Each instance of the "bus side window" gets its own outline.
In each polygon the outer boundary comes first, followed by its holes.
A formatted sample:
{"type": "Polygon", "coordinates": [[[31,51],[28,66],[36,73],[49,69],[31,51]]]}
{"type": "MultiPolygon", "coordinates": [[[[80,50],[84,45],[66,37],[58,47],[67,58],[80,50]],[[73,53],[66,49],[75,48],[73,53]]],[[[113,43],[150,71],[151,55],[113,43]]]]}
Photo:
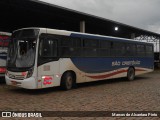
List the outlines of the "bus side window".
{"type": "Polygon", "coordinates": [[[115,54],[115,43],[111,42],[110,43],[110,55],[111,57],[115,56],[116,52],[115,54]]]}
{"type": "Polygon", "coordinates": [[[114,55],[118,57],[124,57],[125,55],[126,50],[125,49],[125,44],[120,42],[115,42],[114,45],[114,55]]]}
{"type": "Polygon", "coordinates": [[[60,56],[65,58],[70,57],[71,57],[72,53],[73,52],[74,52],[73,44],[73,40],[68,36],[63,36],[61,39],[61,41],[59,49],[60,56]]]}
{"type": "Polygon", "coordinates": [[[42,40],[41,41],[40,45],[41,49],[40,47],[41,51],[40,49],[40,55],[43,57],[57,57],[57,41],[56,40],[48,39],[44,39],[42,40]]]}
{"type": "Polygon", "coordinates": [[[143,56],[144,58],[145,54],[145,47],[146,46],[139,44],[137,46],[137,55],[142,57],[143,56]]]}
{"type": "Polygon", "coordinates": [[[149,45],[147,45],[146,48],[146,56],[149,57],[153,56],[153,46],[149,45]]]}
{"type": "Polygon", "coordinates": [[[128,56],[132,57],[136,55],[136,45],[134,44],[126,44],[126,54],[125,54],[127,58],[128,56]]]}
{"type": "Polygon", "coordinates": [[[110,56],[110,45],[111,43],[109,41],[105,40],[101,40],[100,43],[99,53],[98,53],[100,57],[106,57],[110,56]]]}
{"type": "Polygon", "coordinates": [[[83,49],[85,58],[86,57],[97,57],[97,51],[99,44],[98,45],[98,40],[94,39],[84,39],[84,44],[83,49]]]}

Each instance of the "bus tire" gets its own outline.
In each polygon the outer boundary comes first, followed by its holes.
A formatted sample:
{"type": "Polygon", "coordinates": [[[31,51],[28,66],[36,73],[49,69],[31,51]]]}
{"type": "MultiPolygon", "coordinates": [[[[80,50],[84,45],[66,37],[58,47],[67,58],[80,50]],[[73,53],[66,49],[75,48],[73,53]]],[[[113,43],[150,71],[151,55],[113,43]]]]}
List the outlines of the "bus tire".
{"type": "Polygon", "coordinates": [[[130,67],[127,72],[127,79],[130,81],[134,80],[135,76],[135,69],[132,67],[130,67]]]}
{"type": "Polygon", "coordinates": [[[64,90],[68,90],[72,89],[75,85],[76,84],[75,81],[75,77],[73,73],[71,72],[65,72],[62,77],[61,82],[61,88],[64,90]]]}

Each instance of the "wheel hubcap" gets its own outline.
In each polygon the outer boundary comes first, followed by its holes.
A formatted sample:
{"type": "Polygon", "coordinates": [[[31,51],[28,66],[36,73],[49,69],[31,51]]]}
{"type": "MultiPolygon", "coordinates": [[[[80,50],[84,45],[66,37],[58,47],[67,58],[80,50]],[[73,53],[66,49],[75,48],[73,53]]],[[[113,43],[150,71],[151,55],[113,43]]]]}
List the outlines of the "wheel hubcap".
{"type": "Polygon", "coordinates": [[[132,81],[134,78],[134,70],[132,68],[129,72],[129,77],[132,81]]]}
{"type": "Polygon", "coordinates": [[[67,89],[71,89],[72,87],[72,77],[70,76],[67,77],[67,82],[66,83],[67,89]]]}

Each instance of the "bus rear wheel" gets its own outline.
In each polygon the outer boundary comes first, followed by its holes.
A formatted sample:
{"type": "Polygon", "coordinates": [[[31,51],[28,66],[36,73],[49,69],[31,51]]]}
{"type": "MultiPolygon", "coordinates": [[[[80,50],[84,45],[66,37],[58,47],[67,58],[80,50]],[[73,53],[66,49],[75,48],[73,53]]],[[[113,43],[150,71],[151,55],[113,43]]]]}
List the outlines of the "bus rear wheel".
{"type": "Polygon", "coordinates": [[[128,70],[127,75],[127,79],[130,81],[134,80],[135,76],[135,71],[133,67],[130,67],[128,70]]]}
{"type": "Polygon", "coordinates": [[[71,72],[67,72],[63,74],[61,81],[61,88],[64,90],[69,90],[73,88],[75,84],[75,78],[73,73],[71,72]]]}

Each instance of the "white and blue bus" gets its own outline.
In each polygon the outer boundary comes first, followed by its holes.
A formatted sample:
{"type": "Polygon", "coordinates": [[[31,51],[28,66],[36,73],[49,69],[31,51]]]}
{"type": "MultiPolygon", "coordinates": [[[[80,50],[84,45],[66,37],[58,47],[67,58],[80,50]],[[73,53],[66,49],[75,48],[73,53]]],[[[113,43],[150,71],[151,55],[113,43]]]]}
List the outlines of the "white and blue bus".
{"type": "Polygon", "coordinates": [[[88,34],[59,30],[43,28],[25,28],[14,31],[10,42],[7,63],[7,70],[5,76],[7,85],[12,85],[28,89],[38,89],[59,86],[66,90],[68,90],[76,86],[77,83],[81,83],[102,80],[124,77],[128,77],[128,80],[133,80],[135,77],[135,75],[139,75],[145,73],[152,72],[154,68],[153,44],[134,41],[129,39],[88,34]]]}
{"type": "Polygon", "coordinates": [[[12,33],[4,32],[0,32],[0,77],[4,77],[5,75],[6,70],[6,66],[7,52],[9,42],[11,34],[12,33]]]}

